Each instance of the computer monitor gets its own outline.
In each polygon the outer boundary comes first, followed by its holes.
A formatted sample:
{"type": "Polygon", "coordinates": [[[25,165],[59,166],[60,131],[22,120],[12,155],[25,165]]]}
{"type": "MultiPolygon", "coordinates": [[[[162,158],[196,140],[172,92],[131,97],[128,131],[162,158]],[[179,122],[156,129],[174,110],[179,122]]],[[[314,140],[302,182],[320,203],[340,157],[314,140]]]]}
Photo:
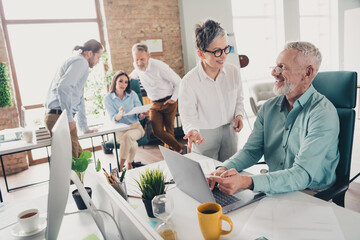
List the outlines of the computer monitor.
{"type": "MultiPolygon", "coordinates": [[[[67,115],[65,110],[59,118],[52,130],[51,154],[50,161],[50,174],[48,199],[46,239],[57,239],[64,214],[65,208],[67,203],[70,185],[70,179],[74,182],[82,198],[103,236],[106,240],[105,233],[105,228],[103,220],[90,198],[75,172],[71,170],[72,158],[72,151],[70,134],[67,115]]],[[[117,239],[123,239],[119,230],[117,239]]]]}
{"type": "Polygon", "coordinates": [[[57,239],[67,202],[69,190],[72,159],[72,151],[70,133],[66,114],[63,113],[57,121],[52,130],[51,154],[50,161],[50,175],[49,184],[48,205],[47,214],[48,212],[47,220],[46,239],[57,239]]]}

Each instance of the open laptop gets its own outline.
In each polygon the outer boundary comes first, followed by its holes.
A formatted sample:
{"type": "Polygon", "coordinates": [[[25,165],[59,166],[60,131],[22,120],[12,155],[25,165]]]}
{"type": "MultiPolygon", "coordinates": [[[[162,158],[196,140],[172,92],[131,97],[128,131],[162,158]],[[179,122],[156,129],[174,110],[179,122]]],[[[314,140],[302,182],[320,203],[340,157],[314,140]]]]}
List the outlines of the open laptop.
{"type": "Polygon", "coordinates": [[[264,193],[256,193],[250,190],[242,190],[231,196],[221,192],[217,187],[212,192],[210,189],[205,176],[199,163],[184,156],[161,146],[159,146],[161,152],[177,186],[182,191],[201,203],[210,202],[217,202],[223,207],[223,213],[227,213],[261,199],[267,195],[264,193]]]}

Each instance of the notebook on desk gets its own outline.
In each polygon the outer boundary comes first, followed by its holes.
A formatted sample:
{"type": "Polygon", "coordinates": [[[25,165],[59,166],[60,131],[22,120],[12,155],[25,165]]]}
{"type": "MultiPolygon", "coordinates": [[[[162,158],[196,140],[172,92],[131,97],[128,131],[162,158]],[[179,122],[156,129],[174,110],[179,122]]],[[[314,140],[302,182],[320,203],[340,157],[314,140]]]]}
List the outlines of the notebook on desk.
{"type": "Polygon", "coordinates": [[[223,207],[223,213],[227,213],[247,205],[261,199],[267,195],[263,193],[256,193],[250,190],[243,190],[238,192],[233,195],[226,195],[216,188],[212,192],[210,189],[205,176],[199,163],[190,159],[185,156],[161,146],[159,146],[161,152],[178,188],[185,193],[201,203],[210,202],[217,202],[223,207]]]}

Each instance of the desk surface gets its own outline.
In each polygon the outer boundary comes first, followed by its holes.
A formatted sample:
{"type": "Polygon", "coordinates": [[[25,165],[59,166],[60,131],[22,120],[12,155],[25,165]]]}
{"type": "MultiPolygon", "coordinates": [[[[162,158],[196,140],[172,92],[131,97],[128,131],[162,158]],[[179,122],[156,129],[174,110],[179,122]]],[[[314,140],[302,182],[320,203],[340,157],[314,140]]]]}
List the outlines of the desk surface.
{"type": "MultiPolygon", "coordinates": [[[[38,143],[26,143],[26,142],[22,140],[3,143],[0,144],[0,156],[18,152],[26,151],[38,148],[49,146],[51,145],[51,139],[48,139],[48,141],[42,141],[38,143]]],[[[118,124],[107,124],[105,125],[96,132],[92,133],[84,134],[85,133],[79,134],[79,139],[84,139],[103,135],[116,132],[119,131],[123,131],[129,129],[129,126],[125,124],[120,123],[118,124]]]]}
{"type": "MultiPolygon", "coordinates": [[[[47,206],[47,192],[40,196],[29,196],[22,199],[17,199],[11,202],[5,202],[5,204],[0,211],[0,239],[21,239],[12,236],[12,229],[17,225],[17,221],[16,217],[18,213],[26,209],[35,208],[39,209],[41,219],[42,218],[46,218],[47,206]]],[[[83,239],[89,235],[94,234],[102,239],[101,234],[89,213],[83,212],[74,215],[64,216],[59,234],[58,239],[83,239]]],[[[78,211],[70,191],[68,198],[68,203],[65,212],[69,213],[78,211]]],[[[31,237],[27,237],[26,239],[39,240],[43,240],[45,236],[45,229],[43,231],[31,237]]]]}
{"type": "MultiPolygon", "coordinates": [[[[171,187],[167,192],[174,200],[174,214],[171,221],[174,223],[179,239],[202,239],[202,237],[198,223],[196,207],[201,204],[175,187],[171,187]]],[[[345,237],[345,239],[359,239],[360,233],[359,223],[360,221],[360,214],[338,206],[335,204],[324,201],[300,192],[293,192],[291,193],[269,196],[264,199],[285,200],[294,201],[315,206],[326,206],[333,210],[341,230],[345,237]]],[[[249,239],[244,236],[242,231],[249,218],[259,204],[259,202],[254,203],[227,214],[232,220],[234,224],[234,229],[231,234],[222,236],[221,239],[249,239]]],[[[163,161],[128,171],[126,181],[128,192],[128,194],[139,194],[138,190],[136,190],[136,184],[133,179],[137,179],[140,171],[142,171],[146,168],[153,168],[160,167],[164,169],[167,174],[167,178],[171,178],[171,175],[164,161],[163,161]]],[[[210,172],[214,165],[214,160],[208,161],[210,160],[206,157],[192,153],[187,155],[190,158],[200,162],[205,174],[206,173],[210,172]]],[[[140,207],[136,208],[136,212],[148,221],[153,221],[158,219],[148,218],[141,199],[129,198],[129,202],[132,204],[136,204],[140,207]]],[[[261,226],[254,226],[259,228],[261,226]]]]}
{"type": "MultiPolygon", "coordinates": [[[[144,238],[134,238],[137,239],[161,239],[150,226],[151,222],[158,221],[154,218],[148,218],[144,206],[141,199],[129,198],[129,202],[132,206],[136,206],[135,211],[107,182],[101,172],[95,172],[91,166],[85,179],[85,185],[93,187],[93,200],[96,207],[103,209],[113,214],[119,222],[123,231],[134,232],[139,229],[144,238]],[[110,202],[112,206],[104,206],[110,202]],[[125,214],[128,220],[124,221],[125,214]]],[[[174,214],[171,220],[174,224],[178,235],[178,239],[203,239],[200,230],[198,223],[196,209],[200,203],[190,197],[181,191],[174,185],[170,185],[167,192],[174,200],[174,214]]],[[[292,192],[294,193],[280,194],[266,197],[266,199],[294,201],[294,202],[326,207],[333,212],[345,239],[359,239],[360,233],[359,223],[360,221],[360,214],[310,196],[300,192],[292,192]]],[[[65,216],[59,237],[59,239],[82,239],[91,233],[95,233],[99,234],[96,225],[89,216],[79,215],[75,215],[65,216]],[[90,226],[84,226],[85,223],[90,226]]],[[[2,229],[10,223],[14,221],[16,214],[21,211],[21,206],[32,207],[35,202],[42,213],[46,212],[46,196],[40,196],[41,201],[29,196],[26,200],[22,199],[17,199],[14,203],[14,210],[7,209],[5,212],[0,209],[0,239],[9,239],[12,226],[2,229]]],[[[234,230],[230,235],[222,236],[221,239],[248,239],[243,232],[245,227],[249,225],[249,220],[253,214],[260,202],[257,202],[227,214],[231,218],[234,223],[234,230]]],[[[139,173],[143,171],[147,168],[163,168],[168,179],[172,178],[164,161],[160,161],[143,167],[130,170],[126,173],[126,185],[128,190],[128,194],[135,195],[139,195],[136,183],[134,179],[138,179],[139,173]]],[[[205,173],[211,170],[217,163],[206,157],[191,153],[186,156],[201,163],[205,173]]],[[[68,201],[67,212],[69,207],[73,209],[74,204],[72,199],[68,201]]],[[[254,224],[256,229],[261,228],[262,224],[254,224]]],[[[301,239],[301,232],[299,236],[295,236],[290,239],[301,239]]],[[[271,212],[272,208],[267,209],[271,212]]],[[[289,214],[292,219],[293,215],[289,214]]]]}

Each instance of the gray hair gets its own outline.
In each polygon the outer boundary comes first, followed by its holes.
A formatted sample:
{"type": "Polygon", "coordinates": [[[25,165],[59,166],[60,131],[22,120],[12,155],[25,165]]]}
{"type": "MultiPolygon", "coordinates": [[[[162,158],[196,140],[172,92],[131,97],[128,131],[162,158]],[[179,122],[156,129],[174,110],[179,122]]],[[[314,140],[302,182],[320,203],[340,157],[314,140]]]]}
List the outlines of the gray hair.
{"type": "Polygon", "coordinates": [[[318,71],[322,61],[322,57],[321,53],[317,47],[311,43],[309,42],[299,41],[295,41],[297,42],[290,42],[285,45],[284,49],[291,50],[289,49],[294,49],[298,50],[305,60],[309,61],[314,67],[316,74],[318,71]]]}
{"type": "Polygon", "coordinates": [[[220,23],[210,19],[208,19],[203,22],[195,25],[195,44],[196,48],[202,51],[206,50],[211,43],[217,38],[219,37],[226,36],[226,32],[225,31],[220,25],[220,23]]]}
{"type": "Polygon", "coordinates": [[[148,46],[145,44],[137,43],[135,44],[134,44],[132,48],[132,51],[133,55],[136,51],[146,51],[144,52],[149,53],[148,46]]]}

